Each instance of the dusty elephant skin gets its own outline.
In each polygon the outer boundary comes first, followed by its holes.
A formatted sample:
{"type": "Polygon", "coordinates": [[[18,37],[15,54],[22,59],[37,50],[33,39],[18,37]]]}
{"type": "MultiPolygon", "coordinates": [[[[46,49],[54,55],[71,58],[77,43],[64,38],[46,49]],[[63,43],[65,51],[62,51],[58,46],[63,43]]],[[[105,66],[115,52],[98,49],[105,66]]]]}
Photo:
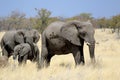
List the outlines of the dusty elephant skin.
{"type": "Polygon", "coordinates": [[[18,59],[19,65],[24,64],[25,64],[27,60],[33,61],[34,62],[38,62],[39,56],[39,50],[37,45],[35,43],[34,46],[35,51],[34,52],[36,53],[33,53],[32,49],[33,50],[28,43],[22,43],[20,44],[16,46],[15,46],[13,55],[13,59],[16,60],[18,55],[18,59]]]}
{"type": "Polygon", "coordinates": [[[31,49],[32,47],[34,51],[34,47],[33,43],[37,43],[40,37],[38,31],[33,29],[31,30],[19,30],[9,31],[4,34],[1,40],[1,44],[2,54],[3,56],[7,56],[9,58],[12,54],[15,46],[21,43],[29,43],[31,45],[31,49]]]}
{"type": "Polygon", "coordinates": [[[0,56],[0,67],[4,67],[8,65],[8,58],[5,56],[0,56]]]}
{"type": "Polygon", "coordinates": [[[95,57],[94,53],[95,45],[94,32],[94,28],[91,22],[90,21],[82,22],[75,20],[74,21],[66,22],[61,22],[59,21],[51,23],[43,32],[42,35],[42,48],[41,57],[39,61],[40,61],[38,66],[40,67],[38,68],[41,68],[45,66],[49,66],[50,62],[52,56],[57,55],[72,53],[75,61],[76,65],[78,65],[82,63],[84,64],[85,63],[84,58],[84,54],[83,50],[84,42],[86,42],[87,43],[89,48],[90,56],[92,62],[95,62],[95,57]],[[47,64],[44,64],[45,63],[47,64]]]}

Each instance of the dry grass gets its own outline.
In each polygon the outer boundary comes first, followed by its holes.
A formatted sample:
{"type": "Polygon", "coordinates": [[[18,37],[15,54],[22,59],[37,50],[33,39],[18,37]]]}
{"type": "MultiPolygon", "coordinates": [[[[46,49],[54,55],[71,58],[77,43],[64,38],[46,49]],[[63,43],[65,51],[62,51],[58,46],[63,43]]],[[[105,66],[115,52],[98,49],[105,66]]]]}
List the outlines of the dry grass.
{"type": "MultiPolygon", "coordinates": [[[[105,31],[107,32],[103,32],[100,30],[96,30],[96,32],[95,37],[98,44],[96,44],[96,48],[95,53],[97,62],[94,65],[90,63],[90,60],[88,51],[88,47],[85,45],[84,49],[85,53],[85,58],[86,64],[83,66],[81,65],[75,68],[74,65],[75,65],[74,62],[73,58],[71,54],[68,55],[54,56],[52,59],[50,67],[46,68],[43,69],[38,71],[36,67],[36,64],[34,64],[30,62],[27,63],[27,65],[20,67],[17,66],[17,62],[13,62],[13,61],[11,58],[9,61],[9,66],[4,68],[1,68],[0,71],[0,80],[119,80],[120,78],[120,68],[119,70],[120,64],[119,65],[120,61],[120,40],[117,40],[115,34],[111,34],[109,30],[105,31]]],[[[38,45],[40,49],[40,41],[38,44],[38,45]]],[[[1,37],[3,34],[4,33],[1,33],[1,37]]]]}

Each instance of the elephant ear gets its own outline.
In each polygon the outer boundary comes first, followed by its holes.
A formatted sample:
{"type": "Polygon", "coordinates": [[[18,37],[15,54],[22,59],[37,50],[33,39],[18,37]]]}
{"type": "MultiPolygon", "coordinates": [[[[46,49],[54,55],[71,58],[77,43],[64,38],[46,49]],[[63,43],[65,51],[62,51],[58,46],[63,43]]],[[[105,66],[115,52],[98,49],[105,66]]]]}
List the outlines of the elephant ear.
{"type": "Polygon", "coordinates": [[[33,39],[34,43],[37,43],[39,41],[40,37],[39,32],[37,30],[33,30],[33,39]]]}
{"type": "Polygon", "coordinates": [[[24,35],[23,31],[17,31],[14,36],[15,42],[18,43],[24,43],[24,35]]]}
{"type": "Polygon", "coordinates": [[[71,22],[67,23],[66,24],[62,26],[61,31],[61,36],[69,41],[73,44],[80,46],[81,46],[81,44],[80,40],[78,36],[78,31],[75,24],[71,22]]]}

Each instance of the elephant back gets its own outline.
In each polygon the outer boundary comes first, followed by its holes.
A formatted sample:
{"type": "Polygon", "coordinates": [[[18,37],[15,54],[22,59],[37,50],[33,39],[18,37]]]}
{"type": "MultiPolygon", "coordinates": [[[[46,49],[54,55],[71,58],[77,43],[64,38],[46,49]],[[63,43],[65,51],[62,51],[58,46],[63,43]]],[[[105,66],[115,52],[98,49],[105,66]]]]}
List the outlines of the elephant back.
{"type": "Polygon", "coordinates": [[[65,23],[60,21],[56,21],[56,22],[51,23],[43,32],[48,39],[51,39],[51,37],[56,36],[60,36],[61,33],[60,30],[65,23]]]}

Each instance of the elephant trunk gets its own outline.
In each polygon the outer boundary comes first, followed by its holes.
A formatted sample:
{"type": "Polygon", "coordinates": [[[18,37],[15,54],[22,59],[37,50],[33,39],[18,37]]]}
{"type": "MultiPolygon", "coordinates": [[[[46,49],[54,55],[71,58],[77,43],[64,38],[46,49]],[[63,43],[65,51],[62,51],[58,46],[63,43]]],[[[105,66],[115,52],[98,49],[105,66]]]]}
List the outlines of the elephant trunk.
{"type": "Polygon", "coordinates": [[[94,54],[95,48],[95,41],[90,44],[88,44],[89,48],[90,56],[92,63],[95,63],[95,52],[94,54]]]}
{"type": "Polygon", "coordinates": [[[33,39],[31,37],[27,37],[26,39],[25,37],[25,43],[28,43],[30,45],[32,52],[33,56],[35,56],[34,53],[35,55],[35,51],[33,39]]]}
{"type": "Polygon", "coordinates": [[[16,60],[17,58],[17,54],[15,52],[13,55],[13,60],[16,60]]]}
{"type": "Polygon", "coordinates": [[[27,43],[30,45],[32,52],[31,50],[32,53],[31,54],[33,57],[34,60],[35,56],[35,50],[34,43],[32,42],[28,43],[30,42],[27,43]]]}

